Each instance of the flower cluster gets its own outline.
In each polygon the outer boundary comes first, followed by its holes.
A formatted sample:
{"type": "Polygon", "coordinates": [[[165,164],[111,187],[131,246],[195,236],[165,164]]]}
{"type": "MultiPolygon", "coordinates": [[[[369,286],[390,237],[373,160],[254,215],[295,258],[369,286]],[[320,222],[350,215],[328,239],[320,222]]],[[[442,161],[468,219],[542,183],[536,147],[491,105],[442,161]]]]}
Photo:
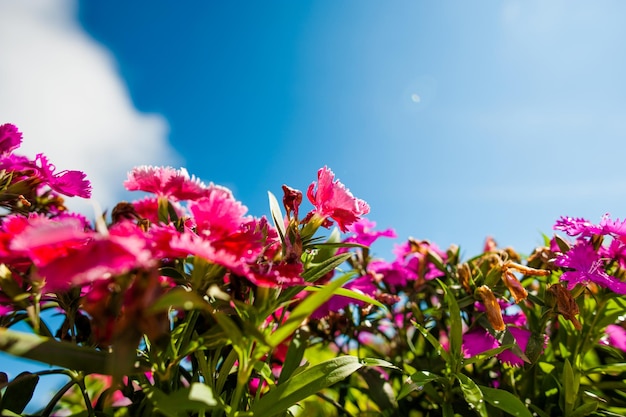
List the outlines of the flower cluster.
{"type": "Polygon", "coordinates": [[[626,410],[626,329],[626,222],[604,216],[597,226],[584,219],[561,217],[554,227],[570,237],[553,236],[527,258],[487,237],[481,254],[463,260],[456,245],[444,250],[428,240],[410,238],[396,245],[391,261],[375,257],[372,250],[379,238],[396,239],[396,232],[390,228],[379,230],[368,217],[369,205],[351,193],[327,166],[320,169],[305,193],[283,184],[282,203],[271,192],[269,217],[253,217],[228,188],[202,181],[181,168],[144,166],[133,169],[124,183],[125,189],[142,193],[136,201],[118,203],[107,216],[91,219],[66,209],[62,197],[90,197],[91,188],[82,171],[58,171],[41,153],[32,160],[16,154],[23,136],[13,124],[0,125],[0,294],[0,351],[50,364],[55,368],[10,377],[0,371],[0,410],[3,415],[129,415],[200,416],[413,415],[546,416],[623,415],[626,410]],[[69,379],[39,410],[28,404],[42,376],[60,374],[69,379]],[[14,330],[18,324],[29,326],[31,333],[14,330]]]}

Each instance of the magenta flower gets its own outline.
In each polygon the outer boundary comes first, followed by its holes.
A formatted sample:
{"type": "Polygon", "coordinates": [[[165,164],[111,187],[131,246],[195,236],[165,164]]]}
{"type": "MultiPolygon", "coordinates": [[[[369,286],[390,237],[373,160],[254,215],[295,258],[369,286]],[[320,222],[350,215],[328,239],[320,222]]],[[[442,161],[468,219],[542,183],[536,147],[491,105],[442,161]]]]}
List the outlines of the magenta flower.
{"type": "Polygon", "coordinates": [[[583,218],[574,218],[562,216],[556,223],[554,227],[555,230],[561,230],[571,236],[590,237],[594,235],[611,235],[617,237],[626,237],[626,220],[620,221],[619,219],[611,220],[610,216],[607,212],[602,218],[599,225],[596,225],[583,218]]]}
{"type": "MultiPolygon", "coordinates": [[[[463,335],[463,349],[465,357],[470,357],[478,355],[490,349],[497,348],[502,344],[491,334],[487,330],[480,326],[476,326],[463,335]]],[[[525,351],[532,332],[525,328],[526,324],[526,318],[523,313],[516,310],[503,315],[503,320],[507,329],[513,337],[515,343],[523,353],[525,351]]],[[[496,355],[499,360],[512,366],[522,366],[525,361],[511,350],[511,349],[507,349],[496,355]]],[[[510,310],[511,305],[500,300],[500,304],[503,311],[510,310]]],[[[477,303],[476,308],[480,311],[484,311],[482,304],[477,303]]]]}
{"type": "Polygon", "coordinates": [[[368,213],[370,209],[367,203],[360,199],[355,198],[345,186],[337,180],[334,180],[334,174],[329,168],[325,167],[318,170],[318,181],[311,184],[307,191],[307,195],[310,201],[316,208],[307,216],[316,215],[325,220],[331,218],[336,221],[341,231],[346,232],[348,226],[358,221],[360,217],[368,213]]]}
{"type": "Polygon", "coordinates": [[[576,235],[588,236],[602,234],[602,227],[595,225],[587,220],[583,218],[575,218],[562,216],[555,224],[554,229],[563,231],[570,236],[578,236],[576,235]]]}
{"type": "Polygon", "coordinates": [[[47,185],[53,190],[63,195],[71,197],[78,196],[84,198],[90,198],[91,194],[91,186],[84,173],[80,171],[72,170],[64,170],[55,174],[56,167],[48,161],[47,157],[40,153],[36,157],[34,161],[22,156],[12,154],[8,155],[3,155],[0,159],[0,169],[17,174],[13,178],[14,182],[35,177],[40,180],[39,185],[47,185]]]}
{"type": "Polygon", "coordinates": [[[4,154],[9,153],[16,149],[21,145],[22,139],[22,134],[17,127],[11,124],[4,124],[0,126],[0,154],[4,154]]]}
{"type": "Polygon", "coordinates": [[[590,242],[581,240],[574,245],[567,253],[558,255],[554,265],[572,269],[563,272],[561,279],[568,282],[568,290],[573,289],[577,284],[586,285],[590,282],[594,282],[600,286],[608,288],[618,294],[626,294],[626,283],[621,281],[614,277],[608,275],[604,268],[604,261],[596,251],[590,242]]]}
{"type": "Polygon", "coordinates": [[[231,193],[223,188],[212,185],[204,191],[206,196],[196,201],[190,202],[189,209],[192,214],[197,226],[197,233],[214,242],[221,240],[228,236],[238,232],[244,223],[249,222],[252,218],[249,216],[245,216],[248,208],[233,198],[231,193]]]}
{"type": "Polygon", "coordinates": [[[606,338],[600,342],[606,345],[612,346],[626,352],[626,330],[622,326],[614,324],[609,324],[606,329],[606,338]]]}
{"type": "Polygon", "coordinates": [[[375,230],[376,223],[365,218],[362,218],[346,228],[354,234],[345,239],[344,242],[352,243],[356,243],[370,247],[377,239],[381,237],[396,238],[397,236],[394,230],[390,228],[385,230],[375,230]]]}
{"type": "Polygon", "coordinates": [[[59,193],[71,197],[78,196],[84,198],[91,198],[91,187],[90,182],[86,180],[86,176],[83,172],[74,170],[65,170],[55,174],[56,167],[47,161],[49,160],[42,154],[37,154],[35,161],[39,162],[41,166],[39,170],[41,177],[50,188],[59,193]]]}
{"type": "Polygon", "coordinates": [[[33,217],[19,235],[15,236],[10,245],[13,251],[26,255],[38,269],[38,273],[44,278],[47,290],[64,290],[73,285],[80,286],[98,280],[105,279],[128,272],[136,268],[148,269],[155,265],[149,247],[149,242],[140,228],[131,222],[121,222],[112,226],[106,236],[84,228],[84,224],[80,219],[67,216],[58,220],[41,217],[33,217]]]}
{"type": "MultiPolygon", "coordinates": [[[[206,195],[207,186],[195,177],[190,177],[186,169],[182,168],[178,170],[170,167],[138,166],[128,173],[128,177],[124,184],[127,190],[132,191],[137,190],[152,193],[160,197],[165,197],[173,201],[192,200],[198,199],[206,195]]],[[[226,193],[231,193],[225,189],[226,193]]]]}

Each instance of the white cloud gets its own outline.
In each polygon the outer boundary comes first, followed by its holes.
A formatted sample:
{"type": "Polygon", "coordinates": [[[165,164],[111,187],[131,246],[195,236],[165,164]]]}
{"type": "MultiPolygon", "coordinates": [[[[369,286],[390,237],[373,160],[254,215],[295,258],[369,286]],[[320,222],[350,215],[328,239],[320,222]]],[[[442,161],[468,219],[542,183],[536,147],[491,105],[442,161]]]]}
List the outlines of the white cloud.
{"type": "MultiPolygon", "coordinates": [[[[164,164],[179,165],[181,161],[167,141],[168,125],[161,115],[142,113],[135,109],[123,80],[119,76],[113,55],[88,35],[77,22],[77,5],[75,0],[0,0],[0,124],[9,122],[17,125],[25,135],[21,152],[31,157],[40,152],[45,153],[59,170],[78,169],[85,171],[93,185],[95,199],[105,208],[111,208],[123,192],[122,182],[131,167],[142,164],[164,164]]],[[[72,206],[85,211],[85,205],[74,201],[72,206]]]]}

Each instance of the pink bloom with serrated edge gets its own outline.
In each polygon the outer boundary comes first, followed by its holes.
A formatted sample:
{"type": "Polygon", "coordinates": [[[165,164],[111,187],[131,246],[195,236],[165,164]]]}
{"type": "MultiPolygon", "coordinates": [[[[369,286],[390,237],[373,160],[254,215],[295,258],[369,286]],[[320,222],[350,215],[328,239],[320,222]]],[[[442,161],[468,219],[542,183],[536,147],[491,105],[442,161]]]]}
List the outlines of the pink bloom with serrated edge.
{"type": "Polygon", "coordinates": [[[198,179],[194,177],[190,177],[186,169],[182,168],[177,170],[172,167],[138,166],[134,168],[128,173],[128,177],[124,184],[125,188],[130,191],[142,191],[152,193],[160,197],[166,197],[174,201],[195,200],[205,196],[207,186],[198,179]]]}
{"type": "Polygon", "coordinates": [[[9,153],[16,149],[21,145],[22,139],[22,134],[14,124],[6,124],[0,125],[0,154],[9,153]]]}
{"type": "Polygon", "coordinates": [[[325,219],[331,218],[336,221],[341,231],[346,232],[348,226],[358,221],[360,217],[368,213],[370,209],[368,204],[364,201],[354,197],[348,189],[340,182],[334,179],[334,174],[329,168],[325,167],[318,170],[318,181],[311,184],[307,191],[307,195],[310,201],[315,207],[313,213],[325,219]]]}
{"type": "Polygon", "coordinates": [[[603,287],[606,287],[619,294],[626,294],[626,283],[619,280],[607,274],[604,268],[604,261],[589,242],[585,241],[580,241],[566,253],[559,255],[555,260],[555,265],[558,266],[572,269],[562,273],[561,280],[568,282],[568,289],[572,290],[577,284],[586,285],[591,281],[603,287]]]}

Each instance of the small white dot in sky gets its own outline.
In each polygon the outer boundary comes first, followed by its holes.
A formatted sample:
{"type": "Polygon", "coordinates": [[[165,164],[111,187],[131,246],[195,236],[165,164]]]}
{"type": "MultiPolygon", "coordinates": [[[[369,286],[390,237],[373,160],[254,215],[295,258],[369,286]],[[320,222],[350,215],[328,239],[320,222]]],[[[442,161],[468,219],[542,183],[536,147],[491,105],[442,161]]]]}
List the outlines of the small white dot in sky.
{"type": "Polygon", "coordinates": [[[414,93],[414,94],[411,95],[411,100],[416,103],[418,103],[422,100],[421,99],[419,95],[414,93]]]}

